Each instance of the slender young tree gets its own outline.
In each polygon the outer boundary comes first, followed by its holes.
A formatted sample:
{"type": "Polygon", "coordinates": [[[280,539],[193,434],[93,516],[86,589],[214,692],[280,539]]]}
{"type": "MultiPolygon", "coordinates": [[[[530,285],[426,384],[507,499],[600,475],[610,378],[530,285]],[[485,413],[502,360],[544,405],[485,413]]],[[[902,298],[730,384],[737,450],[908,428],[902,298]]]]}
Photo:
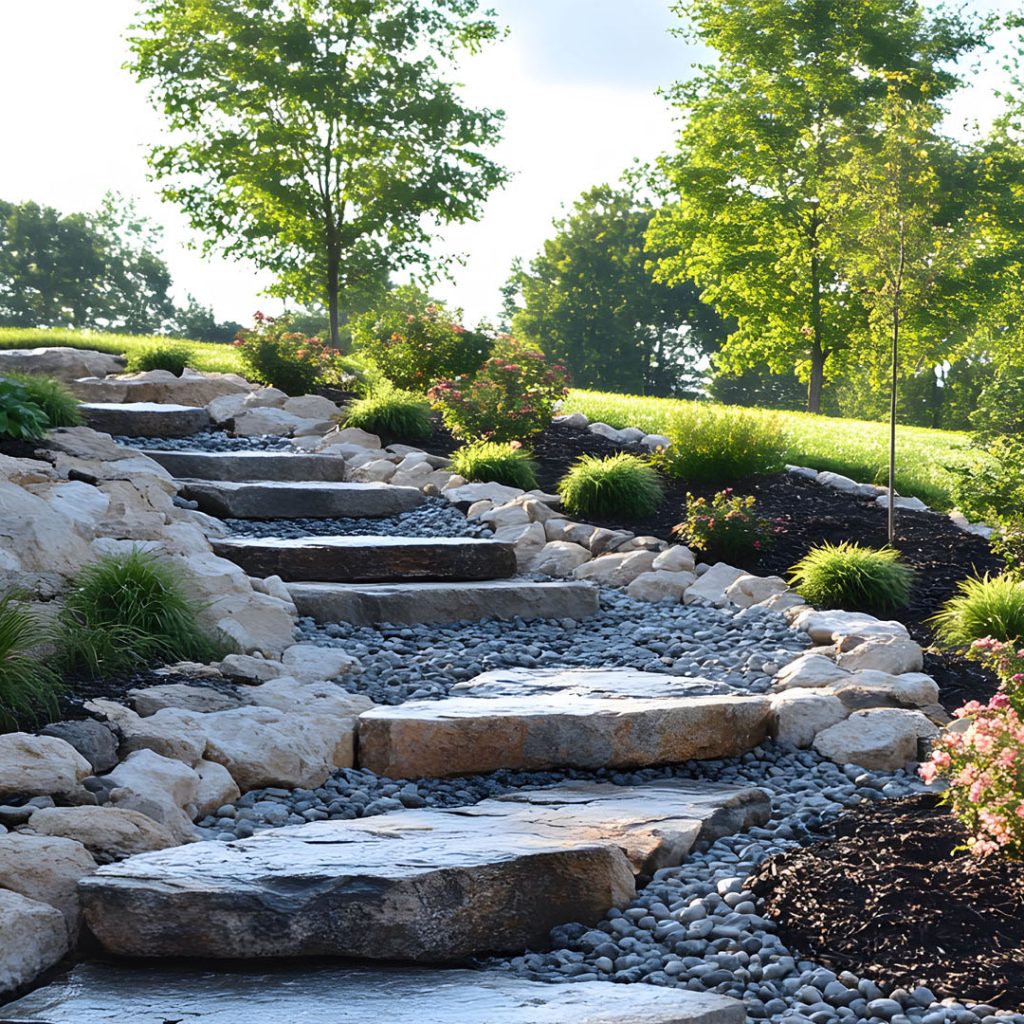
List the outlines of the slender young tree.
{"type": "Polygon", "coordinates": [[[476,218],[488,193],[506,180],[506,173],[485,154],[499,136],[503,113],[467,106],[449,75],[460,52],[474,52],[500,35],[491,11],[480,11],[480,0],[142,0],[142,14],[130,40],[134,57],[128,67],[151,88],[152,98],[164,115],[171,141],[153,148],[149,163],[167,198],[181,205],[194,227],[208,236],[204,248],[251,259],[278,277],[273,293],[328,308],[332,342],[339,344],[339,309],[345,291],[404,267],[427,264],[433,228],[476,218]]]}

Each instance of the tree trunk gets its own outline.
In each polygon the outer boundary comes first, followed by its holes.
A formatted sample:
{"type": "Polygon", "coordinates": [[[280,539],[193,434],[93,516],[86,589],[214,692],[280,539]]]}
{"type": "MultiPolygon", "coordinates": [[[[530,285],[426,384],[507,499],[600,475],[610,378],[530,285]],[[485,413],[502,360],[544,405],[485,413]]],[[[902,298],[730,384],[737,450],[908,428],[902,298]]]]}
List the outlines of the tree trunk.
{"type": "Polygon", "coordinates": [[[328,251],[327,285],[330,337],[331,347],[340,348],[339,321],[339,254],[335,251],[328,251]]]}
{"type": "Polygon", "coordinates": [[[896,438],[898,375],[899,341],[900,320],[899,315],[899,294],[894,298],[893,313],[891,357],[891,374],[888,485],[888,510],[887,525],[888,541],[890,545],[895,545],[895,512],[896,438]]]}
{"type": "Polygon", "coordinates": [[[821,410],[821,402],[823,386],[825,357],[820,345],[816,340],[811,349],[811,367],[807,400],[807,413],[819,414],[821,410]]]}

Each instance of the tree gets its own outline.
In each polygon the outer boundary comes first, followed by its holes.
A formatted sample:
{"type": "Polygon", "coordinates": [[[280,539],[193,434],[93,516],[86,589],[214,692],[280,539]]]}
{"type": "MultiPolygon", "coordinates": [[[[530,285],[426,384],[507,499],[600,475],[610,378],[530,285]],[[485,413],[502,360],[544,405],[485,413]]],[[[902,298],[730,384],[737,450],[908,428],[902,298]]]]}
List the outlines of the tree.
{"type": "Polygon", "coordinates": [[[693,394],[701,390],[709,354],[725,331],[721,319],[699,300],[696,289],[689,281],[667,285],[655,282],[649,268],[650,256],[645,250],[645,236],[655,208],[650,199],[640,196],[637,180],[627,180],[620,188],[602,184],[581,195],[566,218],[553,222],[556,232],[528,268],[517,275],[523,303],[512,319],[513,334],[540,346],[548,355],[566,365],[576,385],[647,394],[693,394]]]}
{"type": "Polygon", "coordinates": [[[780,375],[795,370],[807,383],[807,409],[820,411],[822,390],[834,356],[859,336],[866,314],[858,295],[846,287],[838,264],[842,251],[835,183],[856,142],[872,130],[871,113],[885,92],[883,71],[912,71],[914,84],[937,103],[960,83],[950,64],[982,43],[985,28],[953,15],[928,16],[915,0],[745,0],[677,0],[673,8],[689,20],[691,34],[716,51],[719,59],[670,91],[670,99],[686,115],[676,154],[663,164],[680,200],[657,215],[650,233],[651,244],[663,253],[655,276],[668,283],[693,279],[702,288],[702,298],[739,325],[718,357],[723,369],[735,373],[762,363],[780,375]]]}
{"type": "Polygon", "coordinates": [[[189,293],[185,306],[176,309],[167,333],[172,337],[219,343],[232,343],[243,328],[241,324],[231,321],[217,322],[213,308],[202,303],[189,293]]]}
{"type": "Polygon", "coordinates": [[[328,307],[332,343],[337,344],[341,295],[391,270],[428,262],[432,226],[475,219],[488,192],[506,180],[506,173],[486,156],[483,149],[498,139],[502,113],[467,107],[441,69],[461,51],[473,52],[500,34],[488,11],[478,15],[478,0],[158,0],[143,0],[143,15],[130,41],[134,56],[129,68],[150,85],[175,141],[154,147],[149,159],[166,197],[180,204],[195,228],[209,235],[204,249],[252,259],[278,276],[274,294],[328,307]]]}

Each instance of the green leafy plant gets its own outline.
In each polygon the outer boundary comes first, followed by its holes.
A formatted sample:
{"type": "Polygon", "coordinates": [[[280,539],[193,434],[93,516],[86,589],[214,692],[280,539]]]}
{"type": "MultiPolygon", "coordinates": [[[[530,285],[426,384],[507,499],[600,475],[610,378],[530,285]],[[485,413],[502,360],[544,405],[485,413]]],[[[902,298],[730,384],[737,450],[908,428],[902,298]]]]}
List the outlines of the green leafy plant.
{"type": "Polygon", "coordinates": [[[471,376],[440,380],[428,393],[434,407],[440,411],[445,424],[455,437],[466,440],[522,441],[538,433],[550,424],[555,402],[568,394],[568,378],[561,364],[548,364],[543,352],[536,348],[506,337],[499,340],[492,356],[471,376]]]}
{"type": "Polygon", "coordinates": [[[430,403],[423,395],[399,389],[387,382],[372,388],[365,397],[348,406],[345,422],[345,427],[358,427],[375,434],[406,440],[421,440],[429,437],[432,431],[430,403]]]}
{"type": "Polygon", "coordinates": [[[46,414],[42,408],[33,401],[24,385],[13,379],[0,377],[0,439],[35,440],[42,437],[48,425],[46,414]]]}
{"type": "Polygon", "coordinates": [[[583,455],[570,468],[557,485],[563,506],[570,514],[603,518],[622,517],[631,520],[649,518],[657,509],[663,496],[663,486],[656,470],[645,460],[626,452],[603,458],[583,455]]]}
{"type": "Polygon", "coordinates": [[[949,468],[953,478],[953,498],[957,506],[969,519],[990,523],[1012,515],[1024,506],[1024,436],[1000,436],[982,442],[976,450],[978,456],[969,464],[949,468]]]}
{"type": "Polygon", "coordinates": [[[529,450],[523,447],[519,441],[505,443],[493,442],[475,442],[461,447],[452,454],[451,470],[467,480],[498,483],[528,491],[537,488],[536,465],[529,450]]]}
{"type": "Polygon", "coordinates": [[[81,570],[68,594],[61,617],[62,646],[69,666],[96,675],[161,661],[195,660],[208,661],[222,653],[223,646],[202,631],[196,619],[203,608],[187,595],[187,577],[175,566],[137,548],[125,554],[106,555],[81,570]]]}
{"type": "Polygon", "coordinates": [[[685,519],[674,527],[673,533],[683,543],[693,547],[712,560],[727,560],[745,556],[763,549],[783,527],[780,520],[770,520],[757,514],[755,496],[736,496],[730,488],[716,493],[710,500],[687,493],[685,519]]]}
{"type": "Polygon", "coordinates": [[[290,316],[274,318],[257,312],[253,329],[241,332],[234,343],[248,376],[263,384],[275,387],[292,396],[306,395],[319,383],[335,383],[344,373],[340,351],[329,346],[323,339],[292,330],[290,316]]]}
{"type": "Polygon", "coordinates": [[[990,540],[990,545],[994,553],[1004,560],[1007,573],[1024,581],[1024,514],[1018,514],[1004,520],[1002,524],[993,534],[990,540]]]}
{"type": "Polygon", "coordinates": [[[19,722],[36,721],[42,716],[55,716],[58,711],[58,697],[63,689],[63,681],[60,675],[39,658],[36,648],[47,639],[47,630],[32,611],[9,592],[0,598],[0,728],[15,728],[19,722]]]}
{"type": "Polygon", "coordinates": [[[987,574],[982,577],[972,577],[960,582],[957,594],[946,602],[941,609],[930,621],[941,644],[950,647],[966,647],[978,640],[989,638],[1002,642],[1010,642],[1024,638],[1024,581],[1009,574],[994,576],[987,574]]]}
{"type": "Polygon", "coordinates": [[[913,585],[913,570],[900,561],[900,553],[890,546],[878,549],[849,542],[835,545],[827,543],[812,548],[790,571],[790,584],[809,603],[821,608],[840,608],[851,611],[874,612],[889,612],[907,605],[913,585]]]}
{"type": "Polygon", "coordinates": [[[165,370],[180,377],[186,368],[192,365],[193,354],[190,346],[179,342],[136,349],[128,354],[126,370],[133,373],[154,370],[165,370]]]}
{"type": "Polygon", "coordinates": [[[789,440],[778,418],[760,413],[694,403],[681,406],[669,417],[665,433],[672,444],[657,455],[658,464],[667,474],[695,483],[717,483],[777,472],[783,469],[789,445],[789,440]]]}
{"type": "Polygon", "coordinates": [[[38,375],[14,373],[9,375],[9,379],[16,381],[23,387],[29,400],[43,411],[48,427],[68,427],[81,425],[83,421],[79,408],[79,401],[64,384],[56,380],[38,375]]]}

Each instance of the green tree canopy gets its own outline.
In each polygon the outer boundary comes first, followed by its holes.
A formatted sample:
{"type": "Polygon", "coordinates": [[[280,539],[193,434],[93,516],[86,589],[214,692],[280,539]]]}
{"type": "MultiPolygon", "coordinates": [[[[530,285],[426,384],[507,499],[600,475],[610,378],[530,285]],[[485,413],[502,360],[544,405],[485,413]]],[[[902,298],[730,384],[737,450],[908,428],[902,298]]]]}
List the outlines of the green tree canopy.
{"type": "Polygon", "coordinates": [[[432,227],[477,217],[484,197],[507,176],[484,152],[498,137],[503,114],[467,106],[445,72],[461,51],[474,51],[500,34],[490,12],[479,12],[479,0],[147,0],[131,41],[134,57],[130,66],[139,79],[149,83],[175,141],[154,147],[150,162],[166,196],[181,205],[195,228],[208,235],[207,248],[250,259],[277,274],[276,294],[329,308],[332,342],[338,343],[339,296],[391,270],[428,262],[432,227]]]}

